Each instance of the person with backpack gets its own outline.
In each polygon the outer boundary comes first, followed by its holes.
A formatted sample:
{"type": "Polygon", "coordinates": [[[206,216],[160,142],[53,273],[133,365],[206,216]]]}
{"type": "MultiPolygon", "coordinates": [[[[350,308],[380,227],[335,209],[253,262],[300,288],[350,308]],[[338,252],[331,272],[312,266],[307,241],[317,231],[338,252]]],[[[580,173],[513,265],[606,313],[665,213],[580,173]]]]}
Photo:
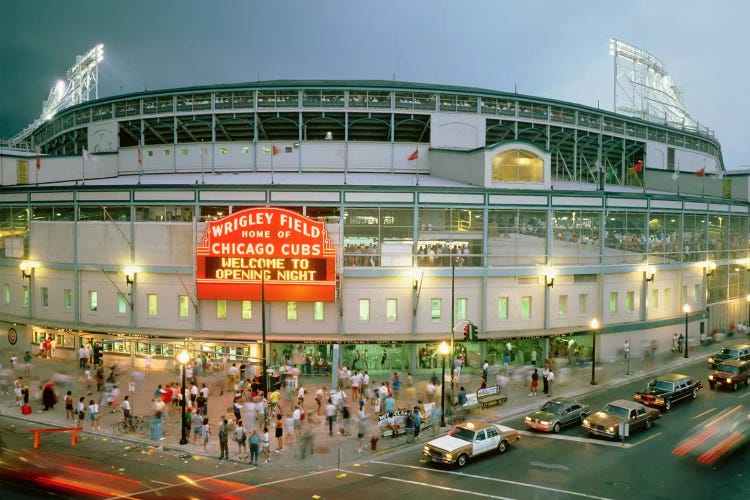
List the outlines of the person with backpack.
{"type": "Polygon", "coordinates": [[[229,459],[228,452],[228,436],[229,432],[227,419],[224,419],[222,423],[219,426],[218,432],[219,436],[220,454],[220,459],[229,459]]]}
{"type": "Polygon", "coordinates": [[[234,438],[238,445],[239,459],[247,458],[247,434],[242,421],[240,418],[237,423],[234,433],[234,438]]]}

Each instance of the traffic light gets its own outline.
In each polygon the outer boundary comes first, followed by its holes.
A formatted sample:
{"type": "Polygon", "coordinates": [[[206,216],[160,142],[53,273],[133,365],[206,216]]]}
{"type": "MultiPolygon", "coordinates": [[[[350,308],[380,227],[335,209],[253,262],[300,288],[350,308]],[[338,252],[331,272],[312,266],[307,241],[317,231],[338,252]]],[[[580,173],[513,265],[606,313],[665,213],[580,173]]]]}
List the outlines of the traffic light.
{"type": "Polygon", "coordinates": [[[476,325],[470,323],[470,327],[471,341],[478,341],[478,329],[476,325]]]}
{"type": "Polygon", "coordinates": [[[470,333],[470,326],[468,323],[465,327],[464,325],[463,333],[464,337],[464,341],[467,342],[471,340],[470,333]]]}

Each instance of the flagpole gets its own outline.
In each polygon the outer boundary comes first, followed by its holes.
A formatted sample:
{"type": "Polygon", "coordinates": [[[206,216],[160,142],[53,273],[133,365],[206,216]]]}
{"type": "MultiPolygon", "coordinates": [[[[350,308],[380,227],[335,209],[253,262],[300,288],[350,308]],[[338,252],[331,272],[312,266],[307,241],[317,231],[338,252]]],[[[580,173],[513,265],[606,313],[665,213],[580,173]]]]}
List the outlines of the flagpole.
{"type": "Polygon", "coordinates": [[[418,146],[417,149],[417,161],[416,180],[416,185],[419,186],[419,155],[418,146]]]}
{"type": "Polygon", "coordinates": [[[82,155],[82,184],[85,184],[85,158],[86,154],[85,150],[83,150],[82,155]]]}
{"type": "Polygon", "coordinates": [[[274,184],[274,155],[275,157],[274,151],[275,145],[272,145],[271,152],[271,184],[274,184]]]}

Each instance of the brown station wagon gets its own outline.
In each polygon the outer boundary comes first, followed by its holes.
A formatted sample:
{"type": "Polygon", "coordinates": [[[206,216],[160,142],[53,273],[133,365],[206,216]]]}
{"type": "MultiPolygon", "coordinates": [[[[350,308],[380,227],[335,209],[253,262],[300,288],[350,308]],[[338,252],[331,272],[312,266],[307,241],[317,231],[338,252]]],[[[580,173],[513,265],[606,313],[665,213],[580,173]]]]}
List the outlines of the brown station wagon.
{"type": "Polygon", "coordinates": [[[653,424],[661,415],[658,409],[646,407],[642,404],[626,400],[617,400],[607,404],[603,409],[588,416],[583,422],[582,427],[587,430],[592,434],[613,438],[619,437],[619,423],[628,423],[630,431],[640,428],[650,429],[653,424]]]}

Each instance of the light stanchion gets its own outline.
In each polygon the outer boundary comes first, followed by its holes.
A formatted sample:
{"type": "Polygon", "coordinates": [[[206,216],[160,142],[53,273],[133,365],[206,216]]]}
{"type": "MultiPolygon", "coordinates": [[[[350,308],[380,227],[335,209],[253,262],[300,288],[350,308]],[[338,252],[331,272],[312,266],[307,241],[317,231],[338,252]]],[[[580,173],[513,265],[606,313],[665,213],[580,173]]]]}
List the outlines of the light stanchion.
{"type": "Polygon", "coordinates": [[[186,380],[186,366],[189,360],[189,355],[187,351],[183,349],[177,356],[177,359],[181,366],[182,375],[181,380],[181,399],[180,403],[181,409],[181,435],[180,444],[184,445],[188,443],[185,424],[186,414],[186,398],[185,394],[186,380]]]}
{"type": "Polygon", "coordinates": [[[440,427],[446,427],[445,418],[445,395],[444,391],[445,387],[445,368],[447,355],[448,355],[450,350],[449,347],[445,341],[440,344],[439,351],[442,357],[442,366],[441,389],[441,414],[440,427]]]}

